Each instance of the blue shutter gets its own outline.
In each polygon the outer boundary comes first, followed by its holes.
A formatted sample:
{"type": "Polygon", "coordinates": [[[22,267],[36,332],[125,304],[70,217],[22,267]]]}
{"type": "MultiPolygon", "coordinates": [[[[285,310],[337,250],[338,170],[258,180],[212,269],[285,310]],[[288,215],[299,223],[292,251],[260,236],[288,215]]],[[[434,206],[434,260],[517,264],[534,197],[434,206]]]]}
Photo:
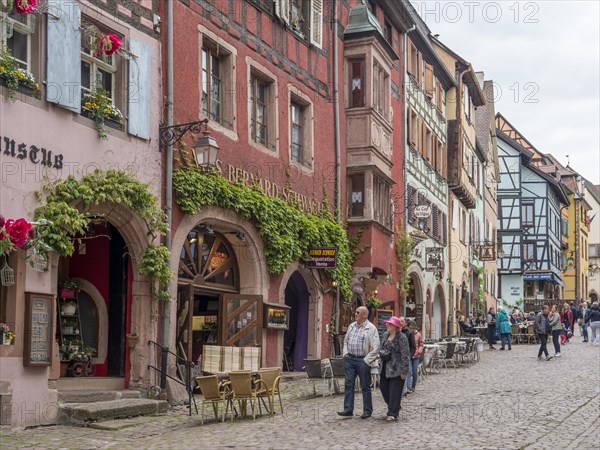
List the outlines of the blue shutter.
{"type": "Polygon", "coordinates": [[[81,109],[81,64],[80,60],[81,44],[81,35],[80,30],[81,20],[80,5],[76,2],[60,0],[48,0],[47,49],[47,77],[46,82],[47,100],[69,110],[80,113],[81,109]]]}
{"type": "Polygon", "coordinates": [[[151,76],[151,62],[150,47],[143,43],[132,39],[129,45],[129,49],[135,56],[130,60],[129,65],[128,108],[128,132],[133,135],[145,139],[150,139],[150,126],[151,76]]]}

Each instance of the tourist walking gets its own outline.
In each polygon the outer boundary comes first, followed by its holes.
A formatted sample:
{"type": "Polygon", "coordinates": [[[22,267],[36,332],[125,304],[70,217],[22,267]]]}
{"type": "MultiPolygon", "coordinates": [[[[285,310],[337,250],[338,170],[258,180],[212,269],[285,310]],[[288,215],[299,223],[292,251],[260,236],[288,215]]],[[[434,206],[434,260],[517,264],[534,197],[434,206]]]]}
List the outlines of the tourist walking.
{"type": "Polygon", "coordinates": [[[408,326],[410,331],[414,337],[416,348],[416,350],[409,362],[410,363],[408,376],[406,382],[407,389],[407,393],[411,393],[415,391],[418,375],[418,369],[421,355],[424,349],[424,344],[422,336],[418,330],[416,322],[412,321],[408,321],[408,326]]]}
{"type": "Polygon", "coordinates": [[[563,331],[563,325],[560,314],[558,313],[556,305],[553,305],[549,317],[553,343],[555,351],[554,357],[561,357],[560,349],[561,350],[559,338],[563,331]]]}
{"type": "Polygon", "coordinates": [[[553,358],[548,353],[547,346],[547,342],[548,334],[551,329],[549,319],[549,307],[546,305],[544,305],[541,311],[538,313],[534,322],[534,330],[538,337],[540,341],[540,348],[538,352],[538,359],[542,360],[542,354],[544,354],[547,361],[553,358]]]}
{"type": "Polygon", "coordinates": [[[401,406],[401,399],[405,382],[409,369],[410,352],[408,340],[404,333],[400,331],[402,325],[398,317],[393,316],[388,320],[383,320],[386,327],[386,331],[383,336],[379,353],[382,362],[382,366],[380,382],[380,388],[387,407],[386,420],[390,422],[397,420],[401,406]]]}
{"type": "Polygon", "coordinates": [[[566,330],[566,342],[569,342],[569,334],[568,336],[569,331],[574,332],[573,327],[573,315],[568,303],[564,302],[563,308],[560,312],[560,320],[566,330]]]}
{"type": "Polygon", "coordinates": [[[511,335],[512,333],[511,322],[505,310],[500,307],[497,314],[496,319],[496,327],[500,335],[501,341],[501,346],[500,350],[505,350],[505,341],[508,345],[508,350],[512,350],[512,340],[511,335]]]}
{"type": "Polygon", "coordinates": [[[578,321],[581,333],[583,337],[583,342],[588,342],[588,325],[586,321],[587,316],[589,310],[587,302],[583,302],[581,308],[578,313],[578,321]]]}
{"type": "Polygon", "coordinates": [[[598,302],[594,302],[588,314],[587,322],[589,324],[591,331],[591,342],[595,345],[600,345],[600,308],[598,302]]]}
{"type": "Polygon", "coordinates": [[[496,343],[496,319],[495,308],[490,307],[488,311],[486,321],[488,326],[487,329],[487,337],[490,350],[495,350],[494,344],[496,343]]]}
{"type": "Polygon", "coordinates": [[[368,319],[368,308],[361,306],[356,309],[355,316],[356,320],[349,325],[344,341],[343,352],[345,375],[344,410],[338,414],[345,417],[353,416],[355,378],[359,376],[363,400],[363,413],[360,417],[364,419],[370,417],[372,413],[371,376],[371,364],[378,358],[380,342],[377,329],[368,319]]]}
{"type": "Polygon", "coordinates": [[[575,333],[575,324],[577,324],[579,316],[579,311],[577,307],[575,307],[574,302],[570,302],[570,304],[569,308],[571,312],[572,316],[572,320],[571,331],[574,336],[575,333]]]}

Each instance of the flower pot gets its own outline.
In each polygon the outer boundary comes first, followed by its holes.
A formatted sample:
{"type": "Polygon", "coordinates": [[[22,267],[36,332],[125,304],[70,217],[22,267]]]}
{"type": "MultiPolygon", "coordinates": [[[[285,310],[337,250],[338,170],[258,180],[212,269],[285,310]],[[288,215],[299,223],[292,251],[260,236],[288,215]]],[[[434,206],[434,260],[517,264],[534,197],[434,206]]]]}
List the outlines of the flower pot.
{"type": "Polygon", "coordinates": [[[67,377],[68,375],[68,371],[70,364],[70,362],[66,361],[68,362],[61,362],[60,365],[60,377],[67,377]]]}
{"type": "Polygon", "coordinates": [[[137,345],[139,338],[139,336],[135,335],[128,335],[127,337],[126,335],[126,340],[128,348],[132,349],[137,345]]]}
{"type": "Polygon", "coordinates": [[[62,288],[60,289],[59,290],[59,296],[62,298],[75,298],[76,296],[76,291],[71,289],[68,289],[62,288]]]}
{"type": "Polygon", "coordinates": [[[73,304],[70,304],[66,305],[62,305],[61,308],[61,314],[64,316],[73,316],[75,315],[77,310],[77,306],[73,304]]]}
{"type": "Polygon", "coordinates": [[[118,122],[109,119],[105,119],[105,120],[104,124],[108,127],[119,130],[122,130],[122,124],[118,122]]]}
{"type": "Polygon", "coordinates": [[[6,345],[11,345],[12,341],[12,337],[11,339],[4,339],[3,343],[1,344],[6,345]]]}
{"type": "Polygon", "coordinates": [[[65,335],[72,335],[73,333],[74,328],[72,327],[63,327],[62,330],[62,334],[65,335]]]}

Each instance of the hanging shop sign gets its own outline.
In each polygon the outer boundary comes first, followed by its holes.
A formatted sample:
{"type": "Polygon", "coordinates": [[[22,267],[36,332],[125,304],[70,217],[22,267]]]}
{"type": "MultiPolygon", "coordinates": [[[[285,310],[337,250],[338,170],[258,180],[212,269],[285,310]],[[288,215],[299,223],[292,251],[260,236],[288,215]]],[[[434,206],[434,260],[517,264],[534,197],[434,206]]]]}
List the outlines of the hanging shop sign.
{"type": "Polygon", "coordinates": [[[306,267],[309,268],[319,269],[334,268],[336,267],[337,253],[337,248],[309,248],[309,258],[306,263],[306,267]]]}
{"type": "Polygon", "coordinates": [[[430,217],[431,215],[431,206],[429,205],[419,205],[414,208],[414,216],[419,219],[426,219],[430,217]]]}
{"type": "Polygon", "coordinates": [[[485,244],[479,246],[478,253],[479,259],[482,261],[494,261],[496,260],[495,249],[495,245],[493,244],[485,245],[485,244]]]}
{"type": "Polygon", "coordinates": [[[442,271],[443,267],[443,247],[428,247],[425,249],[426,257],[426,272],[435,272],[442,271]]]}
{"type": "Polygon", "coordinates": [[[59,170],[63,168],[63,155],[54,153],[52,151],[42,147],[38,147],[35,145],[28,145],[24,143],[17,144],[15,140],[7,136],[0,136],[0,157],[9,157],[18,160],[29,160],[31,163],[49,167],[59,170]]]}

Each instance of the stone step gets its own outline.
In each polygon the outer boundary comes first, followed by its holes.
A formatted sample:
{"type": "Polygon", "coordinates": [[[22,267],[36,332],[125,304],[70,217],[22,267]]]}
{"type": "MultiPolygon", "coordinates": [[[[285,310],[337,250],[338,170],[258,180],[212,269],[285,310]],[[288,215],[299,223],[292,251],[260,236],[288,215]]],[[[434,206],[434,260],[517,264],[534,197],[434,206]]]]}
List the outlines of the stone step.
{"type": "Polygon", "coordinates": [[[107,401],[99,401],[91,403],[59,403],[60,407],[59,419],[61,423],[78,424],[83,424],[89,422],[112,420],[145,415],[165,414],[168,409],[168,403],[164,401],[136,398],[138,399],[126,399],[107,401]]]}
{"type": "Polygon", "coordinates": [[[117,400],[131,398],[140,398],[141,396],[139,391],[135,390],[91,390],[88,389],[84,390],[72,390],[58,391],[58,401],[64,403],[88,403],[93,402],[117,400]]]}

